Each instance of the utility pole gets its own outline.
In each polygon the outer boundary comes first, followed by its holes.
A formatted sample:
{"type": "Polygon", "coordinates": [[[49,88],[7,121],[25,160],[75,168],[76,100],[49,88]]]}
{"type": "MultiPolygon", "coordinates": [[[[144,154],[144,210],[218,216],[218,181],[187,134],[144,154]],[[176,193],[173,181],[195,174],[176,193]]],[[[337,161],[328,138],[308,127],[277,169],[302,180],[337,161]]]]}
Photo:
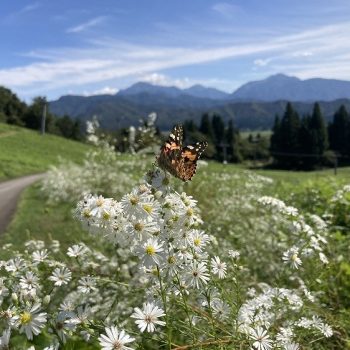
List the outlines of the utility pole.
{"type": "Polygon", "coordinates": [[[47,104],[45,100],[43,107],[43,110],[41,122],[41,134],[43,135],[45,134],[46,120],[47,108],[47,104]]]}
{"type": "Polygon", "coordinates": [[[223,151],[223,163],[226,164],[227,164],[227,149],[229,146],[229,144],[221,142],[219,145],[222,149],[223,151]]]}

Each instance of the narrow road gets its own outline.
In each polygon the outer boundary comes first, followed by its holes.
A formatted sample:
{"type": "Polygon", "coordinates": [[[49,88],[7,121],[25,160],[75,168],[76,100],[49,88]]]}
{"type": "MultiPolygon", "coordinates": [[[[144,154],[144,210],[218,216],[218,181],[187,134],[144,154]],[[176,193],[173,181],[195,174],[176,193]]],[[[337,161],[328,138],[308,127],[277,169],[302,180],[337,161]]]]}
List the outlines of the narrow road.
{"type": "Polygon", "coordinates": [[[4,232],[8,224],[9,224],[16,209],[18,200],[20,195],[24,188],[25,188],[36,181],[44,177],[44,174],[37,174],[35,175],[30,175],[0,183],[0,234],[4,232]]]}

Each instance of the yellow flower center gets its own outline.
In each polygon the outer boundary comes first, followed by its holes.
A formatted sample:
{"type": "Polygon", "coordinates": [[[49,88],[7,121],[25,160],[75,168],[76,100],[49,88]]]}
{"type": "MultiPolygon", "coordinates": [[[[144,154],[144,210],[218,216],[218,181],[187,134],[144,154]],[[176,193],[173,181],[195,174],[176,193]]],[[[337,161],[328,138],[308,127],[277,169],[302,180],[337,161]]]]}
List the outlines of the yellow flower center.
{"type": "Polygon", "coordinates": [[[186,215],[188,216],[192,216],[193,214],[193,209],[191,208],[190,207],[187,211],[186,215]]]}
{"type": "Polygon", "coordinates": [[[153,207],[150,205],[145,204],[144,206],[143,204],[143,209],[149,214],[151,214],[153,211],[153,207]]]}
{"type": "Polygon", "coordinates": [[[155,248],[152,246],[147,246],[145,250],[147,255],[151,255],[151,256],[155,254],[155,248]]]}
{"type": "Polygon", "coordinates": [[[194,241],[193,240],[195,246],[199,246],[201,243],[201,239],[199,238],[195,238],[194,241]]]}
{"type": "Polygon", "coordinates": [[[96,201],[96,205],[100,207],[103,205],[104,201],[105,200],[101,198],[96,201]]]}
{"type": "Polygon", "coordinates": [[[296,253],[292,255],[291,259],[294,261],[296,261],[298,259],[298,255],[296,253]]]}
{"type": "Polygon", "coordinates": [[[110,219],[110,214],[108,212],[104,212],[103,215],[103,219],[108,220],[110,219]]]}
{"type": "Polygon", "coordinates": [[[173,256],[169,256],[168,261],[169,264],[175,264],[176,260],[177,259],[173,256]]]}
{"type": "Polygon", "coordinates": [[[83,216],[87,218],[90,218],[91,216],[91,214],[89,210],[85,209],[83,212],[83,216]]]}
{"type": "Polygon", "coordinates": [[[129,198],[131,204],[134,205],[138,204],[139,200],[139,198],[135,196],[131,196],[130,199],[129,198]]]}
{"type": "Polygon", "coordinates": [[[21,324],[25,325],[30,323],[32,319],[32,315],[28,312],[27,311],[23,312],[20,316],[20,320],[21,324]]]}
{"type": "Polygon", "coordinates": [[[143,230],[144,226],[142,223],[136,223],[134,226],[134,228],[135,230],[140,232],[141,231],[143,230]]]}

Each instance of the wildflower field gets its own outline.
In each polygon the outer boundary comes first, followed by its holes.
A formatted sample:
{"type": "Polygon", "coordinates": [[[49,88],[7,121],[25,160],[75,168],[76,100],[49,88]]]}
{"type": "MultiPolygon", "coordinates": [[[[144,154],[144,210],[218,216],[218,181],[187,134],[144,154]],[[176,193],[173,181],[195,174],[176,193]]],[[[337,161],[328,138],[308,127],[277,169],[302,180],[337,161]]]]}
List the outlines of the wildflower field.
{"type": "Polygon", "coordinates": [[[82,164],[64,163],[52,168],[43,182],[28,189],[24,195],[17,215],[5,235],[1,236],[0,277],[0,349],[221,349],[293,350],[302,349],[350,349],[350,264],[349,260],[350,228],[350,169],[343,168],[335,177],[330,171],[307,173],[268,171],[255,172],[233,165],[199,162],[197,174],[191,182],[185,183],[168,176],[154,165],[154,157],[116,155],[105,143],[87,153],[82,164]]]}

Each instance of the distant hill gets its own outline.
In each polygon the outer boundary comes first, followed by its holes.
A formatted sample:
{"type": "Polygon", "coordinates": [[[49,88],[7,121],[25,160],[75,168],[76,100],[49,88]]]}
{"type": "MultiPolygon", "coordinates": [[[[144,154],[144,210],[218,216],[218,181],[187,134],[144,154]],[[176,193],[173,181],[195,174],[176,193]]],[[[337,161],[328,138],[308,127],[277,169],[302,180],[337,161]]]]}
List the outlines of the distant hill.
{"type": "Polygon", "coordinates": [[[263,80],[246,83],[231,94],[231,98],[235,100],[275,101],[278,100],[301,101],[331,101],[342,98],[350,98],[350,81],[346,81],[331,79],[316,78],[312,79],[302,80],[282,74],[278,74],[269,77],[263,80]]]}
{"type": "Polygon", "coordinates": [[[84,97],[68,95],[50,103],[50,111],[58,115],[66,114],[84,120],[90,119],[94,115],[98,116],[104,128],[115,129],[132,125],[137,125],[139,119],[154,111],[158,114],[158,124],[161,129],[170,129],[174,123],[190,119],[199,122],[202,114],[206,112],[220,114],[227,120],[232,118],[238,127],[245,129],[265,129],[271,127],[276,114],[282,115],[287,101],[292,101],[298,111],[302,114],[311,112],[313,103],[321,100],[321,106],[328,121],[332,117],[336,109],[344,103],[350,111],[350,82],[337,80],[319,78],[303,80],[281,74],[277,74],[266,79],[245,84],[231,94],[212,88],[196,85],[186,89],[153,85],[145,82],[139,82],[113,95],[104,95],[84,97]]]}
{"type": "Polygon", "coordinates": [[[160,86],[147,83],[143,82],[139,82],[134,84],[128,88],[120,91],[118,93],[119,96],[134,96],[140,94],[148,94],[169,97],[173,98],[185,95],[191,96],[199,98],[212,99],[216,99],[220,100],[229,98],[230,94],[219,90],[214,88],[206,87],[199,84],[190,87],[185,89],[180,89],[176,87],[172,86],[160,86]]]}
{"type": "MultiPolygon", "coordinates": [[[[242,129],[271,129],[276,114],[283,115],[287,101],[263,102],[244,102],[208,100],[181,96],[176,98],[155,97],[149,94],[137,94],[132,98],[128,97],[114,96],[83,97],[79,96],[65,96],[56,101],[50,102],[50,111],[56,114],[62,114],[66,113],[83,121],[91,119],[94,114],[98,116],[102,127],[111,130],[132,125],[139,125],[139,119],[154,111],[158,114],[157,125],[163,130],[168,130],[176,123],[180,123],[187,119],[191,119],[199,123],[203,113],[218,113],[226,120],[233,119],[238,127],[242,129]]],[[[320,102],[321,108],[327,120],[331,120],[335,111],[343,104],[350,110],[350,99],[341,99],[336,101],[326,102],[320,102]]],[[[313,102],[294,102],[293,106],[301,115],[312,112],[313,102]]]]}

